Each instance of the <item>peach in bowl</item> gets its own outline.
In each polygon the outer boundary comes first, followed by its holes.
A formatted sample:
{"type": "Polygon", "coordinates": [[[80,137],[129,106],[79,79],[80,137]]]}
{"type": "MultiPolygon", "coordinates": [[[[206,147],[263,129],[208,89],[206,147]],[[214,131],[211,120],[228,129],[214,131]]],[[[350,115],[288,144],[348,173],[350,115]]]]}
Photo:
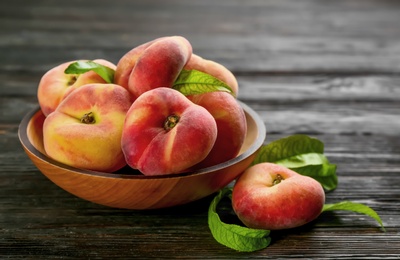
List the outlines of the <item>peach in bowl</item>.
{"type": "Polygon", "coordinates": [[[263,122],[257,113],[248,106],[242,102],[238,101],[243,109],[245,114],[247,125],[247,132],[242,146],[238,155],[234,158],[218,164],[190,172],[168,175],[146,176],[128,166],[112,173],[80,169],[63,164],[52,159],[45,153],[43,141],[43,125],[45,117],[39,107],[32,110],[21,121],[18,132],[20,141],[27,155],[41,172],[54,183],[71,194],[91,202],[111,207],[140,210],[163,208],[185,204],[209,196],[227,185],[234,180],[246,169],[250,166],[259,148],[263,145],[267,133],[263,122]]]}

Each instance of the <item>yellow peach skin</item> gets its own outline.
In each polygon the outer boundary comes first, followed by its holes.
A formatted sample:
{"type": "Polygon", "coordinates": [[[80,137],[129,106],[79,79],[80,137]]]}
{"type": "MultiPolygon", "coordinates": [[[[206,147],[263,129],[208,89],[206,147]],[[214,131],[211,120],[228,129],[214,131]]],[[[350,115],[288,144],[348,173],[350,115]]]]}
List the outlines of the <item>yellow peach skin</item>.
{"type": "Polygon", "coordinates": [[[114,84],[98,84],[85,85],[77,89],[65,98],[53,113],[46,117],[43,127],[44,147],[47,154],[53,159],[65,164],[79,168],[108,172],[116,171],[126,165],[123,153],[121,149],[121,138],[123,125],[126,114],[132,102],[128,91],[122,87],[114,84]]]}
{"type": "MultiPolygon", "coordinates": [[[[38,86],[37,95],[39,104],[44,115],[46,116],[55,110],[62,100],[66,97],[73,91],[81,86],[91,83],[106,83],[106,81],[96,73],[92,71],[87,72],[82,74],[65,74],[64,71],[69,65],[76,61],[70,61],[59,65],[51,69],[44,74],[41,79],[38,86]]],[[[117,66],[107,60],[101,59],[97,59],[93,61],[100,64],[101,64],[115,70],[117,66]]]]}

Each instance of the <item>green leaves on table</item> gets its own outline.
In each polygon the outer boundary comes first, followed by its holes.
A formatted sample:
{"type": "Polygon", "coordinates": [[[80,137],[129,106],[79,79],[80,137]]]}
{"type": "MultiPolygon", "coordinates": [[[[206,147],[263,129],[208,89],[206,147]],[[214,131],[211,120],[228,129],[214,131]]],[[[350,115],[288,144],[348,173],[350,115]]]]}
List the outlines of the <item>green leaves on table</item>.
{"type": "Polygon", "coordinates": [[[349,211],[357,213],[364,214],[374,219],[379,223],[383,230],[385,230],[384,226],[380,217],[373,209],[363,204],[347,201],[343,201],[338,203],[332,204],[325,204],[323,207],[322,212],[340,210],[349,211]]]}
{"type": "Polygon", "coordinates": [[[81,74],[85,73],[89,71],[93,71],[99,75],[101,77],[108,83],[113,83],[114,78],[115,70],[112,69],[106,66],[100,64],[93,61],[77,61],[72,63],[68,66],[64,72],[66,74],[81,74]]]}
{"type": "Polygon", "coordinates": [[[271,238],[267,236],[269,235],[270,231],[267,230],[253,229],[233,224],[227,224],[221,221],[220,217],[217,213],[217,207],[219,202],[225,197],[231,197],[232,189],[228,188],[223,188],[219,193],[213,200],[209,208],[208,217],[208,222],[210,230],[213,236],[219,243],[228,247],[235,250],[242,252],[250,252],[262,249],[267,247],[270,244],[271,238]]]}
{"type": "Polygon", "coordinates": [[[300,174],[312,177],[321,183],[325,190],[330,191],[336,188],[338,181],[336,173],[336,165],[330,163],[324,154],[324,145],[320,140],[303,135],[293,135],[288,137],[277,140],[266,145],[261,148],[256,157],[253,164],[264,162],[270,162],[284,166],[300,174]]]}
{"type": "Polygon", "coordinates": [[[218,79],[208,74],[195,70],[182,70],[178,77],[175,81],[172,88],[176,90],[187,96],[190,95],[208,93],[206,92],[222,91],[230,93],[233,93],[232,89],[225,83],[218,79]]]}

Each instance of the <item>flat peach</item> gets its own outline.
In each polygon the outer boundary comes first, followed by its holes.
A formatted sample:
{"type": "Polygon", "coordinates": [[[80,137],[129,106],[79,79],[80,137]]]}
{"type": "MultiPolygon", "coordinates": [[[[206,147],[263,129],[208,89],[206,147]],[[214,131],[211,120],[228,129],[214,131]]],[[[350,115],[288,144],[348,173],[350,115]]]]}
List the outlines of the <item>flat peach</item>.
{"type": "Polygon", "coordinates": [[[183,172],[204,159],[213,147],[217,136],[217,128],[215,120],[209,112],[204,108],[191,102],[181,93],[171,88],[160,87],[146,92],[136,99],[127,113],[122,136],[122,148],[128,165],[135,169],[137,169],[145,175],[163,175],[183,172]]]}
{"type": "Polygon", "coordinates": [[[141,45],[128,52],[121,58],[117,65],[115,76],[115,83],[120,85],[128,89],[135,99],[145,92],[158,87],[172,87],[176,79],[187,62],[190,58],[192,53],[192,47],[188,40],[180,36],[171,36],[169,37],[163,37],[141,45]]]}
{"type": "Polygon", "coordinates": [[[128,91],[119,85],[111,84],[98,84],[85,85],[75,90],[62,101],[55,111],[46,117],[43,127],[43,139],[45,152],[52,158],[57,161],[65,164],[71,166],[84,169],[111,172],[115,171],[126,165],[123,153],[121,147],[121,138],[124,120],[127,112],[132,102],[128,91]]]}

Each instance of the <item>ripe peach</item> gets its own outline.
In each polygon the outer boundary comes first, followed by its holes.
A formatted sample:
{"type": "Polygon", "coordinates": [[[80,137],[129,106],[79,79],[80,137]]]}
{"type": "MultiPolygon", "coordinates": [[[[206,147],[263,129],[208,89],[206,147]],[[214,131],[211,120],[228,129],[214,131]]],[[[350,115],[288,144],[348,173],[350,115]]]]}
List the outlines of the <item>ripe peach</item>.
{"type": "Polygon", "coordinates": [[[301,175],[283,166],[271,163],[261,163],[250,167],[240,176],[233,187],[232,200],[232,205],[236,214],[245,225],[251,228],[273,230],[293,228],[303,225],[317,218],[321,213],[325,200],[325,193],[320,183],[311,177],[301,175]]]}
{"type": "Polygon", "coordinates": [[[192,102],[205,108],[209,111],[216,121],[218,132],[216,141],[212,149],[206,158],[194,167],[198,169],[218,164],[233,158],[237,156],[243,144],[247,131],[246,117],[242,108],[234,97],[230,94],[226,92],[211,92],[198,95],[187,96],[192,102]]]}
{"type": "Polygon", "coordinates": [[[148,91],[139,96],[133,103],[126,116],[121,142],[123,151],[128,165],[140,171],[145,175],[163,175],[183,172],[187,169],[203,160],[211,150],[215,142],[217,135],[217,126],[215,121],[211,114],[204,108],[192,102],[179,92],[171,88],[159,87],[148,91]]]}
{"type": "Polygon", "coordinates": [[[114,76],[114,83],[124,87],[124,88],[129,89],[129,81],[131,73],[135,66],[137,61],[141,56],[144,50],[157,40],[165,39],[167,37],[162,37],[142,44],[132,49],[128,52],[126,53],[122,56],[117,64],[116,70],[114,76]]]}
{"type": "Polygon", "coordinates": [[[238,87],[238,83],[235,77],[230,70],[229,70],[223,65],[211,60],[204,59],[196,54],[192,54],[190,59],[184,67],[185,70],[197,70],[210,75],[222,81],[228,85],[232,90],[235,97],[238,95],[239,88],[238,87]]]}
{"type": "Polygon", "coordinates": [[[124,120],[127,112],[132,102],[128,91],[122,87],[114,84],[88,84],[76,89],[62,101],[53,113],[46,117],[43,127],[44,147],[47,154],[55,160],[68,165],[80,168],[99,171],[110,172],[116,171],[126,165],[123,153],[121,147],[121,138],[124,120]]]}
{"type": "MultiPolygon", "coordinates": [[[[44,115],[47,116],[57,108],[61,101],[73,91],[83,85],[91,83],[106,83],[105,80],[96,73],[92,71],[87,72],[82,74],[65,74],[64,71],[69,65],[76,61],[69,61],[71,62],[66,62],[55,67],[46,72],[42,77],[39,83],[37,94],[39,104],[44,115]]],[[[116,66],[112,63],[106,60],[101,59],[97,59],[93,61],[115,70],[116,66]]]]}
{"type": "Polygon", "coordinates": [[[172,36],[168,37],[163,37],[141,45],[126,53],[120,60],[117,65],[115,76],[115,83],[127,88],[131,93],[135,99],[145,92],[158,87],[171,87],[192,54],[192,46],[184,37],[178,36],[172,36]]]}

